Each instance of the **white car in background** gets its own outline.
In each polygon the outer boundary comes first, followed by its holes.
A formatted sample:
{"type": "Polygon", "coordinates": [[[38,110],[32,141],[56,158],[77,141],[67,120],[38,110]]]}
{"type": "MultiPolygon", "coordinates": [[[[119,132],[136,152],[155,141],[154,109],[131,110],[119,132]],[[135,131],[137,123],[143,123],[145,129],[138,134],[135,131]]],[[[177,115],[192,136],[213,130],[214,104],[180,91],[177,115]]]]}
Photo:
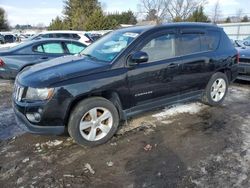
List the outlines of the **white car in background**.
{"type": "Polygon", "coordinates": [[[64,30],[65,31],[61,30],[59,31],[45,31],[38,34],[32,37],[31,40],[33,40],[41,38],[60,38],[71,39],[76,40],[86,45],[90,45],[92,42],[85,34],[87,33],[84,31],[80,31],[64,30]]]}

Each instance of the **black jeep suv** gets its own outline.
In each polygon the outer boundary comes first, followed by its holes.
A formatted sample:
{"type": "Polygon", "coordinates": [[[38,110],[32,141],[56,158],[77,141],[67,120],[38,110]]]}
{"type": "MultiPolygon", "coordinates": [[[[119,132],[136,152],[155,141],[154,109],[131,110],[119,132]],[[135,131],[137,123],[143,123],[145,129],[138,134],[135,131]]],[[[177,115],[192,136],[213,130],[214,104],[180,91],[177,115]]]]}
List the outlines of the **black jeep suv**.
{"type": "Polygon", "coordinates": [[[13,94],[13,106],[18,122],[24,125],[31,133],[46,134],[60,134],[67,130],[77,143],[92,146],[104,143],[110,139],[115,133],[120,121],[139,113],[179,102],[196,99],[200,99],[210,105],[218,105],[222,103],[228,90],[228,84],[237,77],[237,52],[222,29],[211,24],[179,23],[156,26],[138,27],[132,27],[115,31],[105,36],[85,49],[79,56],[68,56],[49,61],[45,63],[31,67],[18,75],[15,84],[15,90],[13,94]]]}

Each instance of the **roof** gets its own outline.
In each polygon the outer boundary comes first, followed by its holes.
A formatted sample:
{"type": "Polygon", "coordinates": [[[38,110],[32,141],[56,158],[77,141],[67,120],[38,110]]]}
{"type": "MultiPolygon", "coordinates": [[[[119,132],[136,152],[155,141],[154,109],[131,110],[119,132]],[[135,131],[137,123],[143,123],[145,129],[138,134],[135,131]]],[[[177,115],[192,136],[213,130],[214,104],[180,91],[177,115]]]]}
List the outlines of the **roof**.
{"type": "Polygon", "coordinates": [[[47,41],[45,42],[50,41],[69,41],[73,42],[71,41],[76,42],[82,43],[77,40],[72,39],[58,38],[36,38],[38,39],[30,40],[30,42],[33,41],[33,42],[38,41],[40,42],[47,41]]]}
{"type": "Polygon", "coordinates": [[[63,33],[78,34],[83,34],[87,32],[85,31],[80,31],[66,30],[55,30],[51,31],[44,31],[39,34],[43,34],[58,33],[63,33]]]}
{"type": "Polygon", "coordinates": [[[141,33],[151,29],[159,29],[163,28],[180,27],[193,27],[214,28],[218,29],[219,27],[217,25],[209,23],[190,22],[189,22],[180,22],[176,23],[165,23],[158,25],[139,26],[128,27],[123,29],[119,29],[119,31],[128,32],[134,32],[141,33]]]}
{"type": "Polygon", "coordinates": [[[50,38],[48,39],[43,39],[29,40],[19,44],[18,45],[11,48],[8,50],[15,50],[20,49],[27,46],[38,43],[43,42],[49,42],[58,41],[73,42],[80,43],[86,46],[86,45],[76,40],[68,39],[54,38],[50,38]]]}

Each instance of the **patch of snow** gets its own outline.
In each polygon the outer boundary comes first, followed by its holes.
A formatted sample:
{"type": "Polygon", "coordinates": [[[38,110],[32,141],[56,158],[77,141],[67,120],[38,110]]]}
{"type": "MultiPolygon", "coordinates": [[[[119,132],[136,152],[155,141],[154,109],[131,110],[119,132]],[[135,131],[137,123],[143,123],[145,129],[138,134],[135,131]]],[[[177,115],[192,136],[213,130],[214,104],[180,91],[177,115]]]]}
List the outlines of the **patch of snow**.
{"type": "Polygon", "coordinates": [[[29,157],[27,157],[21,161],[24,163],[25,163],[29,161],[30,160],[29,157]]]}
{"type": "MultiPolygon", "coordinates": [[[[167,108],[163,110],[164,111],[153,115],[153,117],[158,119],[159,120],[163,120],[161,119],[172,117],[177,115],[183,113],[195,114],[201,111],[205,106],[203,104],[196,102],[197,103],[182,104],[174,105],[167,108]]],[[[170,122],[166,122],[167,124],[170,122]]]]}
{"type": "MultiPolygon", "coordinates": [[[[194,168],[191,169],[193,174],[192,181],[198,187],[217,187],[214,185],[220,185],[220,187],[249,187],[250,183],[250,176],[249,178],[250,170],[250,123],[249,125],[250,119],[250,115],[244,118],[240,117],[243,123],[239,124],[239,129],[241,133],[240,137],[242,142],[241,146],[237,146],[234,149],[230,148],[225,149],[221,154],[208,156],[205,160],[200,161],[200,163],[196,169],[194,168]],[[215,169],[211,169],[212,166],[215,169]],[[207,168],[210,170],[208,172],[207,168]]],[[[232,142],[234,141],[233,138],[229,138],[232,142]]]]}
{"type": "Polygon", "coordinates": [[[111,167],[115,164],[111,161],[109,161],[106,163],[108,167],[111,167]]]}
{"type": "Polygon", "coordinates": [[[19,44],[21,43],[14,42],[16,43],[12,43],[0,44],[0,49],[7,49],[18,45],[19,44]]]}
{"type": "Polygon", "coordinates": [[[69,174],[65,174],[62,176],[70,178],[74,178],[76,176],[69,174]]]}
{"type": "Polygon", "coordinates": [[[173,121],[169,120],[164,120],[166,121],[161,121],[162,123],[167,125],[173,123],[173,121]]]}
{"type": "Polygon", "coordinates": [[[63,141],[55,140],[53,141],[49,141],[45,143],[41,144],[42,146],[47,145],[49,147],[59,146],[59,145],[63,143],[63,141]]]}
{"type": "Polygon", "coordinates": [[[245,98],[250,98],[250,95],[249,88],[247,88],[234,86],[229,89],[228,97],[226,97],[226,100],[231,101],[236,101],[234,100],[239,101],[247,99],[245,98]]]}
{"type": "Polygon", "coordinates": [[[95,174],[95,172],[89,163],[86,163],[85,165],[85,169],[87,169],[91,174],[95,174]]]}

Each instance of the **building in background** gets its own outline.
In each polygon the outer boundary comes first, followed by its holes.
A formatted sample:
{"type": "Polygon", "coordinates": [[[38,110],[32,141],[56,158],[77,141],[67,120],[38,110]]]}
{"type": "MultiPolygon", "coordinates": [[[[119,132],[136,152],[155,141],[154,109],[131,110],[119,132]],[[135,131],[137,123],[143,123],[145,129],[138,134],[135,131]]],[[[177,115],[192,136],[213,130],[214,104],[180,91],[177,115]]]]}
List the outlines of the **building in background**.
{"type": "Polygon", "coordinates": [[[229,37],[230,39],[237,40],[242,40],[248,37],[249,35],[250,37],[250,22],[242,22],[238,23],[232,23],[218,24],[218,26],[223,28],[226,33],[229,37]]]}

